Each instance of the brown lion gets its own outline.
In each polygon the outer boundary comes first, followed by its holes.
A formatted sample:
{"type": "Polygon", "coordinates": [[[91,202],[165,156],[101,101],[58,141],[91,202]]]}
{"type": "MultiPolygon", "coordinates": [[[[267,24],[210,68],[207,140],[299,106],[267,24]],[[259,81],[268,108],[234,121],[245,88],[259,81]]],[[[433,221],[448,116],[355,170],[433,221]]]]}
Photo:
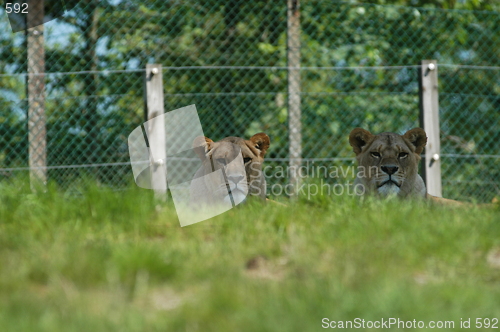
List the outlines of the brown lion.
{"type": "Polygon", "coordinates": [[[461,202],[434,196],[428,194],[423,180],[418,173],[418,165],[421,158],[420,156],[427,142],[426,132],[420,128],[415,128],[408,131],[403,135],[387,132],[375,135],[362,128],[354,128],[349,135],[349,142],[352,147],[361,170],[358,174],[355,183],[361,184],[366,194],[373,194],[381,196],[395,196],[403,198],[409,197],[430,199],[431,201],[449,205],[461,205],[461,202]]]}
{"type": "Polygon", "coordinates": [[[245,200],[247,195],[266,200],[266,182],[262,169],[264,157],[270,145],[270,137],[264,133],[259,133],[254,135],[248,140],[238,137],[227,137],[217,142],[207,138],[200,137],[193,143],[196,153],[203,163],[193,178],[203,177],[202,183],[197,182],[197,186],[191,185],[190,191],[191,201],[197,205],[202,204],[211,205],[221,201],[231,201],[235,205],[245,200]],[[244,173],[240,164],[234,161],[241,151],[243,159],[244,173]],[[223,172],[214,172],[223,168],[223,172]],[[210,174],[213,176],[204,176],[210,174]]]}
{"type": "Polygon", "coordinates": [[[421,158],[420,156],[426,144],[427,140],[425,131],[421,128],[417,128],[410,130],[403,135],[387,132],[375,135],[364,129],[360,128],[356,128],[350,132],[349,141],[355,153],[358,164],[361,167],[356,180],[356,184],[362,184],[366,193],[384,196],[413,197],[426,197],[426,188],[424,182],[418,173],[418,165],[421,158]]]}

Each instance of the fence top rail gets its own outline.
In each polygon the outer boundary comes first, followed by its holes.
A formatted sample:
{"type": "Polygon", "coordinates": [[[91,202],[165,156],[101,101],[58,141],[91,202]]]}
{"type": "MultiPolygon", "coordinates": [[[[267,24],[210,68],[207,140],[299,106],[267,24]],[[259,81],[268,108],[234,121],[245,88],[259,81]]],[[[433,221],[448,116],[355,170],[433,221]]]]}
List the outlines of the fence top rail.
{"type": "MultiPolygon", "coordinates": [[[[279,66],[170,66],[163,66],[162,70],[246,70],[299,70],[303,71],[312,70],[393,70],[413,68],[419,68],[421,65],[397,65],[393,66],[352,66],[348,67],[342,66],[313,66],[301,67],[279,66]]],[[[92,74],[107,75],[117,73],[145,72],[145,69],[124,69],[120,70],[101,70],[58,72],[28,73],[6,73],[0,74],[0,77],[27,76],[46,76],[69,75],[81,75],[92,74]]],[[[465,69],[490,70],[500,70],[500,66],[483,66],[452,64],[438,64],[438,67],[443,67],[465,69]]]]}

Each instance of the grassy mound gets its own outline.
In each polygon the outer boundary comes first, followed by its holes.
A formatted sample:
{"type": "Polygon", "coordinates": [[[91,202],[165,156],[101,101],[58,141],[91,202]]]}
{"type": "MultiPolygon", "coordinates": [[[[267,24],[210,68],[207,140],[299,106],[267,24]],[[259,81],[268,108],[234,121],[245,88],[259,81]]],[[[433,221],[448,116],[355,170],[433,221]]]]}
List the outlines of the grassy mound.
{"type": "Polygon", "coordinates": [[[456,330],[461,322],[471,318],[471,329],[476,326],[476,318],[500,319],[500,210],[493,208],[446,208],[418,203],[367,201],[362,204],[350,198],[317,196],[313,200],[301,199],[288,207],[252,202],[207,221],[181,228],[171,201],[158,206],[150,191],[133,188],[118,193],[94,187],[80,188],[80,195],[66,194],[51,186],[45,194],[31,195],[24,183],[0,185],[0,325],[3,331],[309,331],[320,330],[332,321],[339,326],[347,321],[363,323],[393,319],[421,322],[428,328],[431,321],[453,322],[456,330]]]}

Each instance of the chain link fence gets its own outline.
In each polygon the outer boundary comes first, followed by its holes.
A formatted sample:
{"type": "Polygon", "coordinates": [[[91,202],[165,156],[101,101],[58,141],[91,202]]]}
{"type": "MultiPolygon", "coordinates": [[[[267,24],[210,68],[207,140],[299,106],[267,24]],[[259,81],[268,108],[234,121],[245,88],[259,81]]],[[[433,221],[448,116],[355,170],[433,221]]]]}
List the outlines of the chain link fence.
{"type": "MultiPolygon", "coordinates": [[[[216,141],[229,135],[248,137],[258,132],[266,132],[271,138],[271,146],[266,158],[269,191],[276,184],[288,181],[278,172],[289,164],[289,147],[287,91],[287,5],[285,1],[159,1],[112,0],[106,1],[80,1],[64,17],[45,23],[45,113],[46,117],[48,178],[69,189],[90,180],[115,188],[126,188],[133,180],[128,158],[127,135],[144,121],[144,69],[147,63],[162,63],[166,112],[195,103],[206,135],[216,141]]],[[[443,197],[487,202],[500,193],[500,12],[451,10],[317,0],[300,2],[302,148],[305,166],[345,167],[353,165],[353,154],[348,142],[349,131],[356,127],[362,127],[374,133],[389,131],[401,133],[418,125],[418,65],[423,58],[438,60],[443,184],[443,197]]],[[[12,34],[5,10],[0,13],[0,182],[28,173],[28,142],[26,78],[27,66],[26,36],[21,32],[12,34]]],[[[334,183],[340,179],[328,177],[327,181],[334,183]]]]}

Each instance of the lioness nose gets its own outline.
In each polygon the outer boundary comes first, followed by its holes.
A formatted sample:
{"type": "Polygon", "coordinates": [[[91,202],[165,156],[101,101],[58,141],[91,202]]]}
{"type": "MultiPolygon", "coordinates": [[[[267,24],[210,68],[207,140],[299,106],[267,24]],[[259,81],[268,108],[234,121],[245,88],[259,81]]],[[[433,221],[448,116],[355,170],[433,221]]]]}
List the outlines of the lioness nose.
{"type": "Polygon", "coordinates": [[[228,180],[236,184],[240,182],[240,181],[244,179],[244,176],[228,176],[228,180]]]}
{"type": "Polygon", "coordinates": [[[385,166],[381,166],[382,171],[390,175],[391,175],[397,172],[398,171],[398,167],[394,165],[383,165],[385,166]]]}

